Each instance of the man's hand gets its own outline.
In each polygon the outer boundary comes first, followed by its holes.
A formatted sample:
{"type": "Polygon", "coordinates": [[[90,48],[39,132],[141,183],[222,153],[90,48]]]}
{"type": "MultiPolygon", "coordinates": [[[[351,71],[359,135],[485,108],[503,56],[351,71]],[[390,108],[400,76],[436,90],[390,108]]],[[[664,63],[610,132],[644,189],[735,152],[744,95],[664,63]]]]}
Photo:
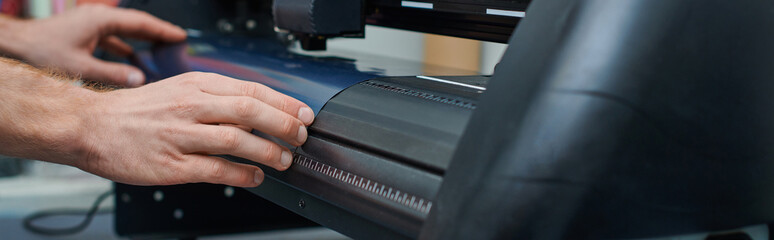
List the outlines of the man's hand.
{"type": "Polygon", "coordinates": [[[132,66],[104,61],[94,58],[92,54],[97,46],[116,55],[125,56],[132,54],[133,49],[118,37],[125,37],[151,41],[183,41],[186,37],[185,31],[180,28],[141,11],[115,8],[99,5],[86,5],[49,18],[38,20],[16,20],[0,17],[0,52],[22,60],[40,68],[52,67],[85,79],[113,85],[135,87],[142,85],[145,81],[144,76],[140,70],[132,66]]]}
{"type": "Polygon", "coordinates": [[[292,162],[292,153],[286,148],[236,127],[222,124],[229,124],[245,126],[279,138],[295,146],[303,144],[307,137],[306,124],[311,124],[313,113],[305,104],[259,84],[232,79],[215,74],[199,73],[188,73],[135,89],[120,90],[103,94],[94,99],[95,105],[86,111],[86,125],[91,126],[82,144],[87,153],[77,167],[116,181],[135,184],[175,184],[191,182],[208,182],[247,187],[259,185],[264,175],[258,167],[230,162],[220,158],[207,156],[213,154],[228,154],[252,160],[278,170],[286,170],[292,162]]]}
{"type": "Polygon", "coordinates": [[[284,147],[256,136],[234,125],[251,128],[276,137],[297,146],[305,142],[307,135],[306,127],[313,121],[313,111],[301,102],[256,83],[237,80],[214,74],[202,73],[188,73],[138,88],[101,93],[62,84],[17,64],[4,64],[0,60],[0,70],[8,74],[0,76],[0,116],[0,154],[31,158],[71,165],[118,182],[140,185],[162,185],[201,182],[217,183],[245,187],[257,186],[263,179],[263,172],[255,166],[231,162],[211,155],[224,154],[242,157],[279,170],[286,170],[292,162],[292,154],[284,147]],[[42,77],[32,87],[23,82],[42,77]]]}

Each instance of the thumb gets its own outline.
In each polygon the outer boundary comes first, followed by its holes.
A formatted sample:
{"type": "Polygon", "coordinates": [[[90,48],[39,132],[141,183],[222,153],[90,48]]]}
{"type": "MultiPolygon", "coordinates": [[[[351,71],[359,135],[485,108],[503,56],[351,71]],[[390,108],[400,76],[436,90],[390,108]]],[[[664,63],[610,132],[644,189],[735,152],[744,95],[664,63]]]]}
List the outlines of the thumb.
{"type": "Polygon", "coordinates": [[[130,87],[140,87],[145,81],[145,77],[141,70],[133,66],[119,63],[104,61],[91,57],[83,63],[84,69],[80,72],[85,80],[100,82],[105,84],[130,87]]]}

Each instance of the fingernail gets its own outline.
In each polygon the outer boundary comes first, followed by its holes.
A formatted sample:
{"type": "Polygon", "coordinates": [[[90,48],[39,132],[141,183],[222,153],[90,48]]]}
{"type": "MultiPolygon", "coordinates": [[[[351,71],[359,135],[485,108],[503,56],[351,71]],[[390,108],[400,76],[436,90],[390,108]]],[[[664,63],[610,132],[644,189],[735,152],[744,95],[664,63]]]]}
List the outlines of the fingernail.
{"type": "Polygon", "coordinates": [[[303,126],[299,126],[297,138],[298,143],[302,144],[306,141],[308,133],[307,132],[306,128],[303,126]]]}
{"type": "Polygon", "coordinates": [[[254,182],[259,185],[262,183],[263,179],[263,177],[260,171],[255,171],[254,176],[254,182]]]}
{"type": "Polygon", "coordinates": [[[142,79],[144,78],[142,73],[136,72],[130,72],[127,77],[127,86],[132,87],[138,87],[142,85],[144,80],[142,79]]]}
{"type": "Polygon", "coordinates": [[[290,153],[286,151],[283,151],[281,157],[281,164],[286,167],[289,167],[291,164],[292,158],[290,153]]]}
{"type": "Polygon", "coordinates": [[[305,107],[303,107],[299,109],[298,115],[298,119],[300,120],[304,123],[308,125],[309,124],[311,124],[314,119],[314,113],[311,108],[305,107]]]}

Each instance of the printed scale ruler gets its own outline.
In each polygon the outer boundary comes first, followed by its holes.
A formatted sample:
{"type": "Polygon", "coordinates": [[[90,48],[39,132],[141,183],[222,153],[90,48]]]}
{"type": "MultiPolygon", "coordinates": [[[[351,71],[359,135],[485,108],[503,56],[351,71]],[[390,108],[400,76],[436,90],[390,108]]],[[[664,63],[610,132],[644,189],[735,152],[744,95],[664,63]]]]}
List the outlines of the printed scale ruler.
{"type": "Polygon", "coordinates": [[[428,214],[432,206],[432,201],[423,198],[377,182],[366,178],[337,168],[317,161],[309,157],[298,154],[294,156],[294,164],[307,168],[316,172],[321,173],[342,182],[382,197],[388,200],[399,204],[424,214],[428,214]]]}

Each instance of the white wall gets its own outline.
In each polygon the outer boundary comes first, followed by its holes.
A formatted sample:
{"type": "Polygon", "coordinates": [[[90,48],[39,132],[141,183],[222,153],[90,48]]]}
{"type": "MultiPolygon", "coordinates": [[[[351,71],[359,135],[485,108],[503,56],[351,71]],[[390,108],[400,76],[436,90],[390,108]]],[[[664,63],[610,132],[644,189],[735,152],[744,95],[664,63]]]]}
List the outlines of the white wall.
{"type": "Polygon", "coordinates": [[[423,42],[424,36],[420,33],[367,25],[365,31],[366,35],[366,39],[352,38],[354,39],[342,38],[333,39],[328,41],[328,48],[332,50],[339,50],[354,51],[377,55],[416,61],[423,61],[423,42]]]}

